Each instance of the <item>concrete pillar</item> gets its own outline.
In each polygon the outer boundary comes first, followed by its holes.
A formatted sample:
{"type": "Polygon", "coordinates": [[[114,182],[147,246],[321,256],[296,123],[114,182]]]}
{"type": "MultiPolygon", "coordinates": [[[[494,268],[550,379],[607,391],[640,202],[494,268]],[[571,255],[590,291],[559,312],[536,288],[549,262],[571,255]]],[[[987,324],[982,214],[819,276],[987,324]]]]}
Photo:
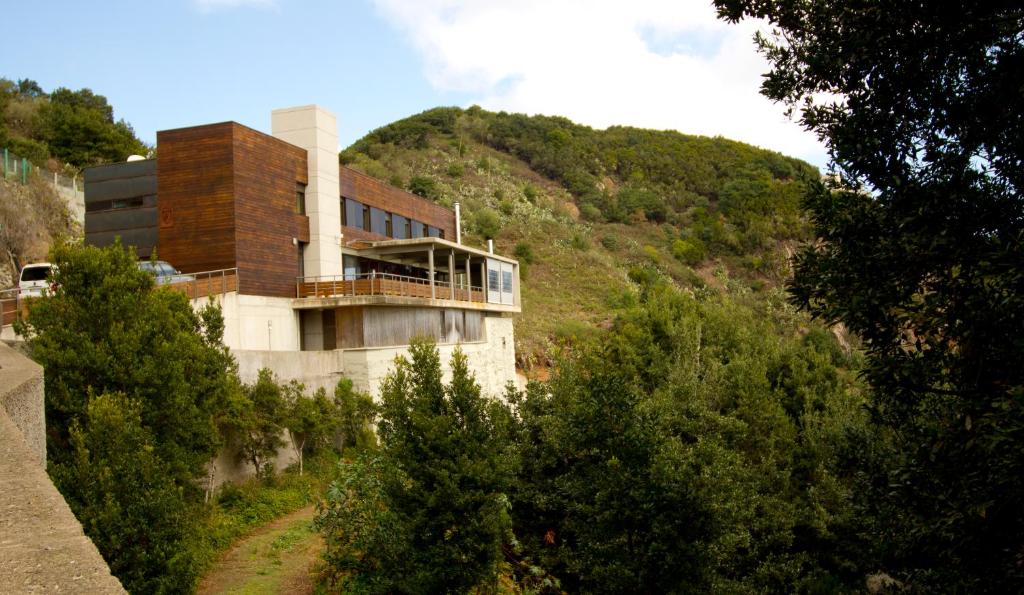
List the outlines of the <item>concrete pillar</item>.
{"type": "Polygon", "coordinates": [[[305,276],[324,276],[339,275],[343,273],[340,247],[341,225],[337,124],[335,116],[317,105],[300,106],[272,111],[272,136],[307,150],[308,170],[308,184],[306,190],[306,212],[310,221],[310,241],[303,253],[305,276]]]}
{"type": "Polygon", "coordinates": [[[435,286],[435,278],[434,249],[432,244],[428,252],[428,274],[431,292],[431,299],[436,299],[435,286]]]}
{"type": "Polygon", "coordinates": [[[455,265],[454,250],[451,250],[449,256],[449,262],[448,267],[449,275],[450,297],[451,301],[456,299],[455,288],[455,281],[454,276],[455,270],[455,265]]]}

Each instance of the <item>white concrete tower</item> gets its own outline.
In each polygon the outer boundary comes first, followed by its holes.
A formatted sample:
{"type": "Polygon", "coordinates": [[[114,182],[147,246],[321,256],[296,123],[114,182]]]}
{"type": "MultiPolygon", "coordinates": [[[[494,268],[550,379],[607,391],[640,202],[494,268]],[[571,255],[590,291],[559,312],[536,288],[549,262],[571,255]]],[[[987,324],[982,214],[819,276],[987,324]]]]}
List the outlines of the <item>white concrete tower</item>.
{"type": "Polygon", "coordinates": [[[303,261],[305,276],[341,275],[343,271],[340,247],[341,225],[337,123],[334,115],[317,105],[278,109],[272,112],[272,136],[307,150],[309,180],[306,190],[306,212],[310,221],[310,243],[305,249],[303,261]]]}

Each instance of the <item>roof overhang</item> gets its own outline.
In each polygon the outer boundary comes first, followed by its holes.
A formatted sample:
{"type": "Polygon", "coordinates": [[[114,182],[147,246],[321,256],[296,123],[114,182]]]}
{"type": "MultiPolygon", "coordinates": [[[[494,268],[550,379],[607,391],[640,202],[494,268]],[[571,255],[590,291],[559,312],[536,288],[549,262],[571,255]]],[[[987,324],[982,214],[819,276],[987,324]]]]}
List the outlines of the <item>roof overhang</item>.
{"type": "Polygon", "coordinates": [[[453,252],[458,256],[482,259],[487,258],[519,266],[518,261],[479,249],[456,243],[445,239],[433,237],[425,237],[412,239],[398,239],[374,241],[367,240],[359,242],[362,247],[357,248],[360,255],[399,258],[418,261],[427,259],[427,253],[432,249],[436,252],[447,253],[453,252]]]}

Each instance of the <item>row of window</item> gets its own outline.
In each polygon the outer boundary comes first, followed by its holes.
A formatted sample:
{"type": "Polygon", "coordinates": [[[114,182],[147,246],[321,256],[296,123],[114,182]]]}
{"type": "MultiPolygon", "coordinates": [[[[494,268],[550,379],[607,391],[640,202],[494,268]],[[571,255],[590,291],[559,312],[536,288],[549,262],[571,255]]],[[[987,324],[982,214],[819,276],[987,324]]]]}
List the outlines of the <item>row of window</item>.
{"type": "Polygon", "coordinates": [[[405,239],[427,237],[435,237],[444,238],[444,230],[423,223],[419,221],[363,204],[355,200],[343,197],[341,208],[343,226],[351,227],[395,239],[405,239]]]}

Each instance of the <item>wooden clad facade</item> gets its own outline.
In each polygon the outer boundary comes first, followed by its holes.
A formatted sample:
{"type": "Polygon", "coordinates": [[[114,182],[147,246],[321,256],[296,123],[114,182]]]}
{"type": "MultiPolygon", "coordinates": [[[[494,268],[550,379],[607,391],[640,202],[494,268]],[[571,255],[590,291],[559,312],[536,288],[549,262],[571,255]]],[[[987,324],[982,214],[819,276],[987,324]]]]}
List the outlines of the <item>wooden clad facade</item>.
{"type": "MultiPolygon", "coordinates": [[[[433,202],[380,181],[367,175],[345,166],[339,166],[340,197],[353,199],[363,204],[418,221],[444,231],[444,238],[456,238],[454,212],[433,202]]],[[[386,240],[392,238],[353,227],[343,226],[342,230],[346,240],[386,240]]]]}
{"type": "Polygon", "coordinates": [[[300,273],[298,240],[309,238],[308,218],[297,214],[297,189],[307,182],[306,151],[290,144],[233,122],[158,132],[159,156],[157,160],[159,241],[158,255],[186,273],[238,267],[240,293],[286,297],[294,296],[295,279],[300,273]]]}

